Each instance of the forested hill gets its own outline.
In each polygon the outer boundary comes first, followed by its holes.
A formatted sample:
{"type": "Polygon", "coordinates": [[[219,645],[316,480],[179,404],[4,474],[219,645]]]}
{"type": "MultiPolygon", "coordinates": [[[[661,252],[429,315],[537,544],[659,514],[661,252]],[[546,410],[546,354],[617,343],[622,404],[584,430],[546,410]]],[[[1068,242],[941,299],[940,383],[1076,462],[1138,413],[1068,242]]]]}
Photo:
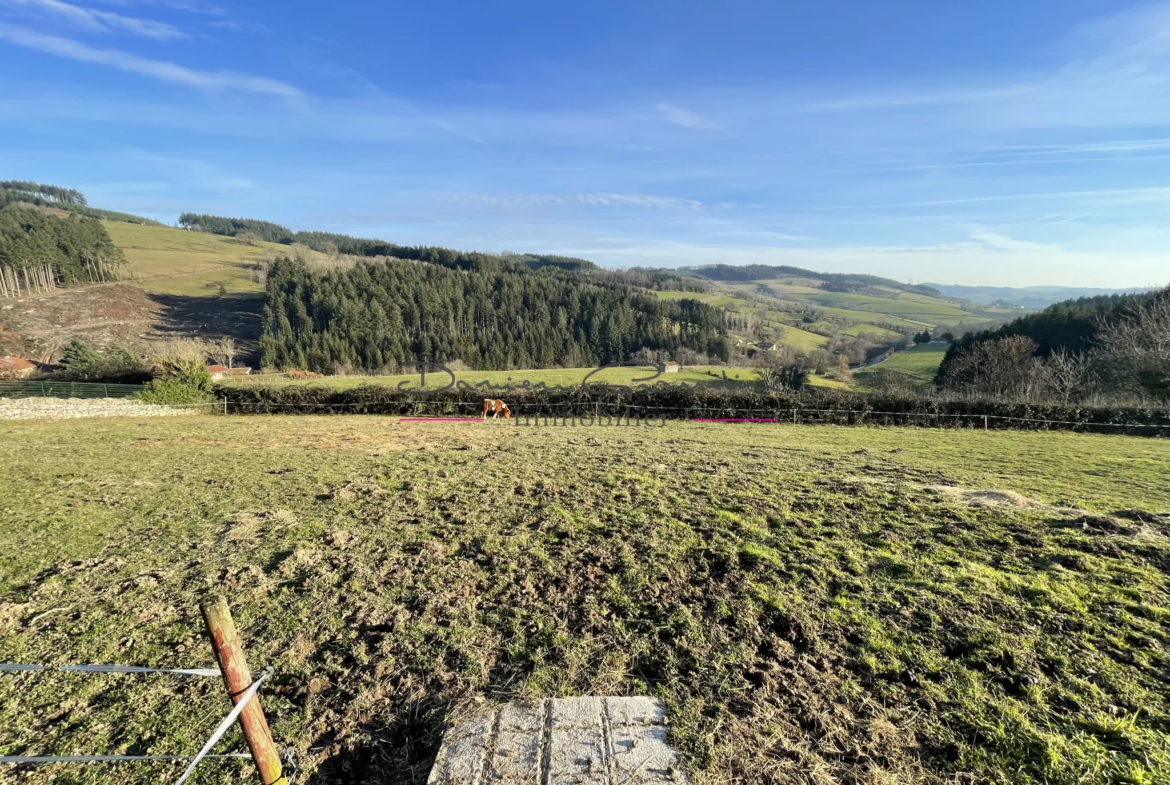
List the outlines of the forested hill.
{"type": "Polygon", "coordinates": [[[865,274],[850,274],[824,273],[791,266],[755,265],[734,266],[721,264],[693,267],[685,267],[677,270],[677,274],[724,282],[746,282],[791,277],[807,278],[822,282],[822,287],[830,291],[862,293],[873,289],[884,288],[936,297],[942,296],[939,291],[929,286],[906,284],[891,279],[865,274]]]}
{"type": "Polygon", "coordinates": [[[1105,295],[1079,298],[1054,304],[1040,312],[1021,317],[996,329],[970,333],[950,346],[940,368],[937,378],[941,384],[948,378],[949,370],[958,358],[970,352],[977,344],[1013,336],[1022,336],[1032,339],[1036,345],[1036,355],[1046,357],[1059,349],[1076,355],[1092,349],[1101,325],[1115,318],[1130,305],[1152,295],[1132,294],[1127,295],[1105,295]]]}
{"type": "Polygon", "coordinates": [[[642,347],[675,353],[681,347],[726,360],[730,351],[719,311],[694,300],[663,301],[625,284],[598,281],[581,272],[548,264],[534,271],[524,262],[485,254],[463,254],[443,249],[426,249],[423,262],[391,258],[357,262],[322,273],[296,261],[278,260],[269,271],[261,347],[265,366],[333,372],[336,366],[377,372],[426,357],[437,362],[461,361],[475,369],[516,369],[559,366],[578,367],[623,361],[642,347]]]}

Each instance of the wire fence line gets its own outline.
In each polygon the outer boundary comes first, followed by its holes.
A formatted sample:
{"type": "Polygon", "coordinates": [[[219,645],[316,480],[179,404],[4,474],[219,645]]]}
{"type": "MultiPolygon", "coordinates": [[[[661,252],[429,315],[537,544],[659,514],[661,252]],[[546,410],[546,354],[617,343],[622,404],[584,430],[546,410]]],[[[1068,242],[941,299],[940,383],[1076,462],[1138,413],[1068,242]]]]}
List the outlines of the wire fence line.
{"type": "MultiPolygon", "coordinates": [[[[875,418],[943,420],[965,420],[989,428],[992,423],[1024,423],[1045,426],[1060,426],[1064,429],[1145,429],[1161,432],[1170,432],[1170,423],[1125,423],[1052,419],[996,414],[898,411],[832,408],[759,408],[692,406],[669,406],[580,401],[576,402],[511,403],[513,418],[518,422],[523,418],[553,418],[552,410],[592,411],[592,417],[600,419],[620,417],[629,412],[684,412],[689,415],[669,419],[714,420],[732,420],[738,415],[772,414],[771,420],[796,424],[899,424],[874,422],[875,418]],[[723,418],[710,415],[729,415],[723,418]]],[[[223,401],[224,414],[249,410],[361,410],[365,413],[405,416],[419,415],[422,409],[469,407],[480,408],[480,403],[454,401],[428,402],[376,401],[347,403],[296,402],[291,403],[223,401]]],[[[589,421],[590,413],[571,415],[572,419],[589,421]]],[[[556,416],[569,420],[570,414],[556,416]]],[[[657,414],[648,419],[661,419],[657,414]]]]}
{"type": "Polygon", "coordinates": [[[91,664],[73,665],[52,665],[5,663],[0,663],[0,672],[38,672],[51,671],[97,673],[142,674],[154,673],[202,677],[222,677],[222,672],[218,669],[167,669],[119,665],[95,665],[91,664]]]}
{"type": "Polygon", "coordinates": [[[0,397],[15,398],[36,397],[83,398],[119,398],[128,397],[142,392],[147,388],[140,384],[128,384],[89,382],[22,380],[0,380],[0,397]]]}
{"type": "MultiPolygon", "coordinates": [[[[250,753],[212,753],[211,751],[258,692],[262,684],[272,676],[273,669],[269,668],[259,674],[253,674],[253,681],[227,716],[221,721],[198,753],[183,755],[111,755],[103,754],[81,755],[0,755],[0,764],[19,765],[52,764],[117,763],[175,761],[190,761],[188,766],[173,785],[183,785],[203,759],[252,759],[250,753]]],[[[223,677],[221,669],[177,668],[173,669],[118,665],[49,665],[14,663],[0,663],[0,673],[63,672],[122,674],[160,674],[197,677],[223,677]]]]}
{"type": "Polygon", "coordinates": [[[255,679],[233,708],[216,729],[200,751],[194,758],[180,777],[175,781],[174,785],[181,785],[191,776],[199,762],[207,756],[215,745],[236,720],[249,703],[256,695],[261,685],[270,677],[273,671],[270,667],[259,678],[255,679]]]}
{"type": "MultiPolygon", "coordinates": [[[[170,761],[191,760],[196,755],[143,755],[139,756],[127,755],[70,755],[68,756],[0,756],[0,764],[44,764],[67,763],[106,763],[152,761],[170,761]]],[[[229,759],[248,759],[252,756],[247,753],[206,754],[202,758],[229,759]]]]}

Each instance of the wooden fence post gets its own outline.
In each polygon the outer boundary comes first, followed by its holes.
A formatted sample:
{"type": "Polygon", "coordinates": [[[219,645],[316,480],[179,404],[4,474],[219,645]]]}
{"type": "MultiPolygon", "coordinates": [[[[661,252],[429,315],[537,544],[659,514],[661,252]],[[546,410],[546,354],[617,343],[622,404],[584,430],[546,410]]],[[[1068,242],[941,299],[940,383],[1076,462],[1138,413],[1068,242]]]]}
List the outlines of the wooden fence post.
{"type": "MultiPolygon", "coordinates": [[[[218,664],[223,675],[228,693],[235,705],[253,682],[226,599],[219,596],[201,604],[201,610],[218,664]]],[[[257,694],[241,712],[239,722],[263,785],[289,785],[282,773],[282,765],[268,726],[257,694]]]]}

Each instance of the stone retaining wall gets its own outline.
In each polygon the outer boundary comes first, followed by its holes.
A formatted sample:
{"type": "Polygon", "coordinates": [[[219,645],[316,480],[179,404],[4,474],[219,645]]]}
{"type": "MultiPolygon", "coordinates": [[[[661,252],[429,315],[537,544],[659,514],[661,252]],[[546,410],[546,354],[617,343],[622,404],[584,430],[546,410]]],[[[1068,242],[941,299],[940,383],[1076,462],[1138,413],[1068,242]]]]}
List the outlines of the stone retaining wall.
{"type": "Polygon", "coordinates": [[[67,419],[123,416],[144,417],[190,415],[208,411],[208,407],[177,407],[146,404],[135,400],[106,398],[101,399],[53,398],[0,398],[0,420],[57,419],[67,419]]]}

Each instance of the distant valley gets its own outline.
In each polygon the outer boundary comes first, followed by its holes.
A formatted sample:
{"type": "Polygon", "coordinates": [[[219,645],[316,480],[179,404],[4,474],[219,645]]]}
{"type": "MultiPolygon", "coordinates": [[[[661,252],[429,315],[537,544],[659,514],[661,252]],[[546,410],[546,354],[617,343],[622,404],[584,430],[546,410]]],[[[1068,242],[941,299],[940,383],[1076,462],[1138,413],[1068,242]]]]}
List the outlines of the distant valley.
{"type": "Polygon", "coordinates": [[[1153,287],[1144,287],[1117,289],[1052,286],[1009,287],[950,285],[933,283],[923,284],[937,290],[947,296],[980,304],[1012,306],[1032,310],[1040,310],[1058,302],[1085,297],[1104,295],[1139,293],[1148,291],[1153,287]]]}

